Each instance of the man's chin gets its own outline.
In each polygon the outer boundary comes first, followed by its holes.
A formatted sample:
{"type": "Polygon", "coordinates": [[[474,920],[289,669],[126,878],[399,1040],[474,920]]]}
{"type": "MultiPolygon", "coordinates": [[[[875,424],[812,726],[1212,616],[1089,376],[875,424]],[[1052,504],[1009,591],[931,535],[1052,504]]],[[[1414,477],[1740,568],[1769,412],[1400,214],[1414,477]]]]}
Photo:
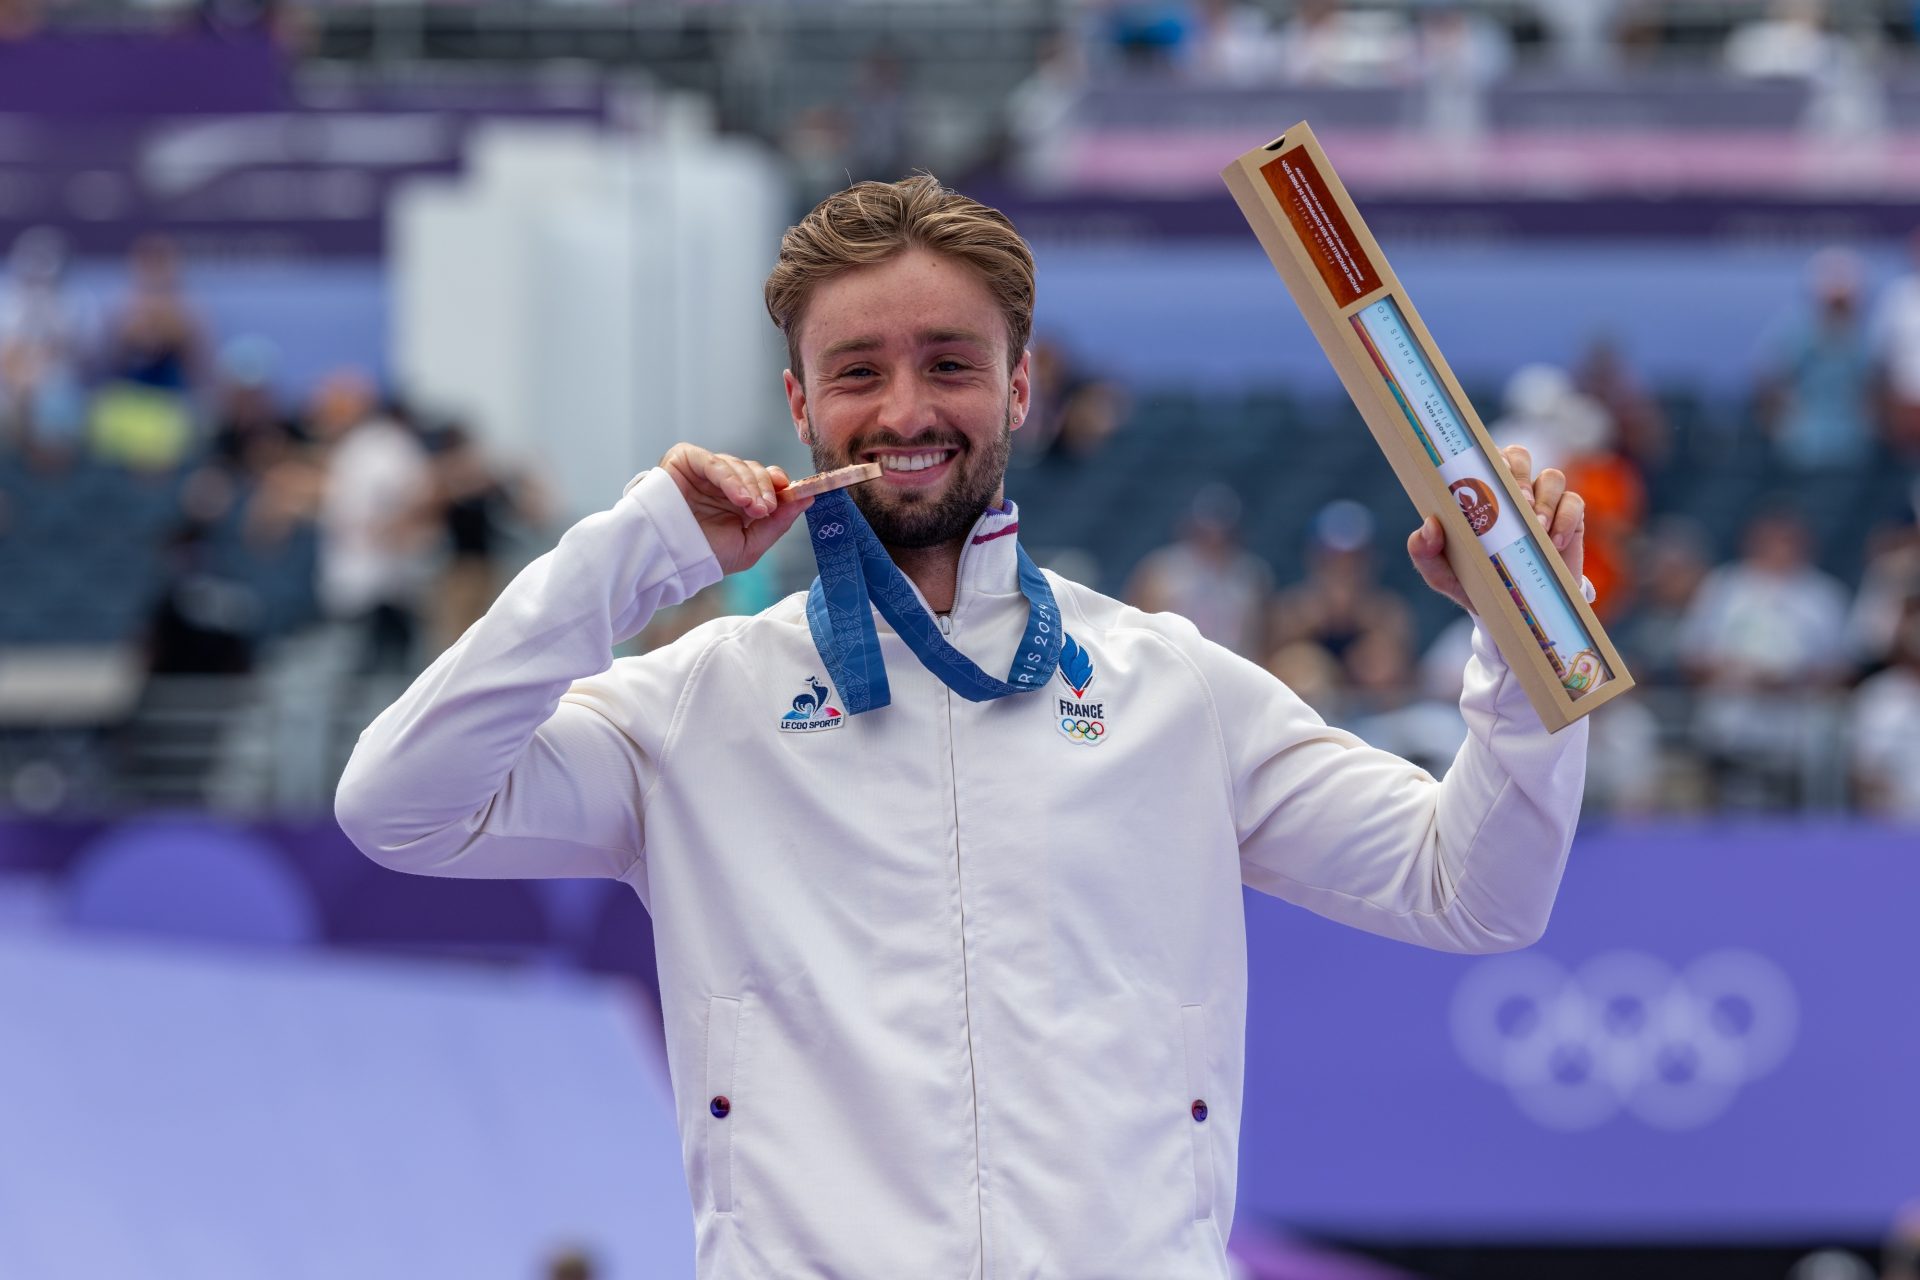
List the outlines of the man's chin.
{"type": "Polygon", "coordinates": [[[856,504],[883,544],[901,549],[922,549],[946,544],[964,537],[977,521],[985,505],[963,500],[949,485],[937,491],[913,490],[905,493],[881,495],[870,491],[856,497],[856,504]]]}

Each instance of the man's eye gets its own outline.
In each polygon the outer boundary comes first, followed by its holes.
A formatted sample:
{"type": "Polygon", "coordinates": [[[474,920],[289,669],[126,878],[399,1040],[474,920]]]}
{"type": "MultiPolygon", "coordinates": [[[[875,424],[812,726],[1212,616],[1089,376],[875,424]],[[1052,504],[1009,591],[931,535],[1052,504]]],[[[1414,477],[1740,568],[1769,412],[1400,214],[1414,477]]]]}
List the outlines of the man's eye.
{"type": "Polygon", "coordinates": [[[968,367],[964,362],[949,359],[940,361],[934,366],[937,372],[958,372],[963,371],[968,367]]]}
{"type": "Polygon", "coordinates": [[[872,376],[874,372],[871,368],[864,366],[856,366],[842,371],[840,376],[844,378],[859,378],[872,376]]]}

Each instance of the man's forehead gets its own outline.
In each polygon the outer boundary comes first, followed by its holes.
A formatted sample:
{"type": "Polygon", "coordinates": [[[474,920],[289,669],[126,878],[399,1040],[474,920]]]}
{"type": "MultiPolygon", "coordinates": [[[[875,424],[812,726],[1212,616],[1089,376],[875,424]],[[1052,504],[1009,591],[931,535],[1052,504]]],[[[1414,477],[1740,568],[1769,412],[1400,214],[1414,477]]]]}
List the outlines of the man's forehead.
{"type": "Polygon", "coordinates": [[[932,342],[969,340],[995,346],[1006,340],[1007,320],[985,279],[967,262],[917,246],[879,262],[852,267],[821,282],[805,305],[800,322],[802,348],[818,348],[812,359],[848,349],[849,342],[872,342],[885,347],[911,348],[932,342]]]}

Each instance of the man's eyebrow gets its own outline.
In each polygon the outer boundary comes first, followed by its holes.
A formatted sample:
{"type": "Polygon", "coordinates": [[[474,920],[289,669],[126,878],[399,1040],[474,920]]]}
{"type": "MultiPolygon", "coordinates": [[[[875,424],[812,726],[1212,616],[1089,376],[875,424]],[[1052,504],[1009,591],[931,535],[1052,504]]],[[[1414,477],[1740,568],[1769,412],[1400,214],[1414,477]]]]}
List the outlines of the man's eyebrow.
{"type": "Polygon", "coordinates": [[[820,353],[819,361],[826,362],[844,355],[878,350],[884,345],[882,339],[876,336],[867,336],[845,340],[830,346],[820,353]]]}
{"type": "Polygon", "coordinates": [[[986,336],[973,331],[962,329],[935,329],[922,332],[919,336],[920,345],[927,346],[958,342],[987,347],[991,345],[990,341],[986,336]]]}

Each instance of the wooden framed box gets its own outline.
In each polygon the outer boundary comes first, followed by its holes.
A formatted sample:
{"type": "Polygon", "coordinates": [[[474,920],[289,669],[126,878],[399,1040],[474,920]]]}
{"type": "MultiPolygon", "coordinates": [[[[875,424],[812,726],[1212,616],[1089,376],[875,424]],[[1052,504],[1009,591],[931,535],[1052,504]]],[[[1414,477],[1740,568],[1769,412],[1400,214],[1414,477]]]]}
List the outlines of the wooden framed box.
{"type": "Polygon", "coordinates": [[[1634,681],[1555,547],[1540,529],[1516,483],[1494,459],[1494,445],[1308,126],[1304,123],[1229,163],[1222,176],[1420,514],[1438,514],[1446,531],[1448,560],[1547,729],[1557,731],[1631,688],[1634,681]]]}

